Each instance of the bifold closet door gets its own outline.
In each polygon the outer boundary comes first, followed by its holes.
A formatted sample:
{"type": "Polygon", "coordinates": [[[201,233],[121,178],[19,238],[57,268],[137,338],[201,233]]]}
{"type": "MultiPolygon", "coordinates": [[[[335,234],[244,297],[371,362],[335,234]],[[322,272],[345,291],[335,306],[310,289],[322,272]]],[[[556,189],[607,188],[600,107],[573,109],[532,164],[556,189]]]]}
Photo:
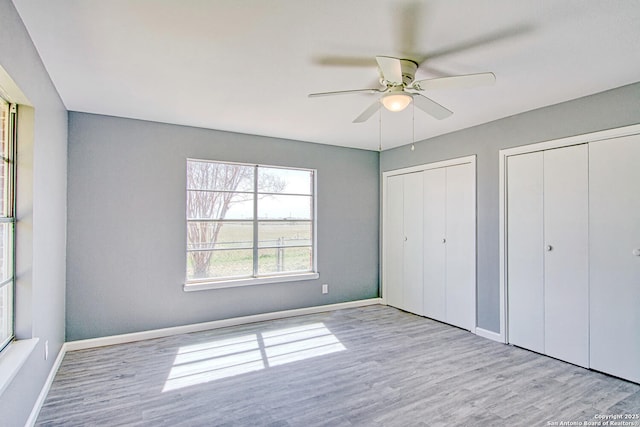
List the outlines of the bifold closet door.
{"type": "Polygon", "coordinates": [[[423,266],[422,262],[423,246],[423,183],[422,172],[387,177],[387,181],[385,213],[385,286],[386,300],[389,305],[418,314],[423,314],[423,266]]]}
{"type": "Polygon", "coordinates": [[[640,382],[640,160],[640,136],[636,135],[591,143],[589,149],[590,175],[590,240],[589,244],[590,258],[590,311],[591,319],[590,342],[590,367],[595,369],[636,382],[640,382]]]}
{"type": "Polygon", "coordinates": [[[446,168],[438,168],[424,171],[424,279],[424,315],[439,321],[446,322],[446,294],[445,290],[446,276],[446,168]]]}
{"type": "Polygon", "coordinates": [[[544,354],[544,253],[542,249],[544,244],[543,183],[543,151],[507,157],[507,253],[508,267],[507,271],[508,289],[508,335],[509,343],[544,354]]]}
{"type": "Polygon", "coordinates": [[[403,304],[403,299],[404,262],[403,258],[404,246],[404,188],[402,176],[391,176],[387,178],[385,210],[384,211],[385,218],[384,243],[385,251],[383,255],[385,260],[385,270],[384,297],[388,305],[401,308],[403,304]]]}
{"type": "Polygon", "coordinates": [[[588,220],[588,146],[584,144],[574,146],[512,156],[508,158],[507,171],[507,226],[509,342],[513,344],[583,366],[589,366],[588,220]]]}
{"type": "Polygon", "coordinates": [[[544,151],[544,238],[545,242],[544,257],[544,342],[545,354],[585,367],[589,367],[589,314],[588,279],[588,146],[584,144],[574,146],[544,151]]]}
{"type": "Polygon", "coordinates": [[[469,330],[473,330],[475,326],[475,264],[475,172],[473,166],[467,163],[446,168],[446,285],[446,321],[451,324],[469,330]]]}
{"type": "Polygon", "coordinates": [[[402,308],[410,312],[421,315],[423,314],[423,217],[423,172],[404,174],[404,201],[403,205],[404,217],[404,246],[403,250],[404,272],[404,291],[402,308]]]}
{"type": "Polygon", "coordinates": [[[472,331],[475,327],[475,170],[473,162],[454,164],[387,177],[384,197],[383,264],[384,296],[388,304],[416,314],[422,315],[472,331]]]}

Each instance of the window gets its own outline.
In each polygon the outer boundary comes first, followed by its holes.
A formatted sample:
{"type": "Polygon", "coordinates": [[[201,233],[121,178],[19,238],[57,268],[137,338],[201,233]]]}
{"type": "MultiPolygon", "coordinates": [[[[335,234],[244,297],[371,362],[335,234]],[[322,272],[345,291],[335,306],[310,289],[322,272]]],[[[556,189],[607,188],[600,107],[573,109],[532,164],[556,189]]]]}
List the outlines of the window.
{"type": "Polygon", "coordinates": [[[189,159],[187,164],[187,282],[219,282],[243,279],[289,276],[315,272],[315,222],[315,172],[311,170],[197,160],[189,159]]]}
{"type": "Polygon", "coordinates": [[[15,225],[14,184],[15,180],[14,159],[15,153],[14,148],[15,132],[14,134],[16,106],[0,98],[1,115],[0,120],[0,148],[1,152],[0,171],[0,349],[4,348],[14,338],[14,231],[15,225]]]}

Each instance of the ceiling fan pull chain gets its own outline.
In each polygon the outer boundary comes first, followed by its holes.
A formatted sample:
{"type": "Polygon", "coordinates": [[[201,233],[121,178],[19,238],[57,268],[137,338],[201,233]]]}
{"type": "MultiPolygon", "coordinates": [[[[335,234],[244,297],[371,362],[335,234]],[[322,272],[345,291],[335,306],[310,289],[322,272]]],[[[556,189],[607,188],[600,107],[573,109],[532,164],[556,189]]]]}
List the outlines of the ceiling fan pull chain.
{"type": "Polygon", "coordinates": [[[381,122],[382,122],[381,118],[382,114],[382,109],[379,109],[379,146],[378,148],[380,153],[382,150],[381,139],[382,131],[382,127],[381,122]]]}
{"type": "Polygon", "coordinates": [[[412,151],[414,150],[415,136],[415,104],[413,101],[412,103],[412,143],[411,147],[412,151]]]}

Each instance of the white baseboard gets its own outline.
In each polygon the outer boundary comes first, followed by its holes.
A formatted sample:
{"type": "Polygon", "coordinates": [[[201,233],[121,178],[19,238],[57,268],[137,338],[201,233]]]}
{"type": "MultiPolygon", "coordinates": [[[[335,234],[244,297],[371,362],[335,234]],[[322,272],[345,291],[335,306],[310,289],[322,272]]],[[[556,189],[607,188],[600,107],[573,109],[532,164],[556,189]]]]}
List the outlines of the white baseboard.
{"type": "Polygon", "coordinates": [[[65,342],[61,348],[46,380],[27,420],[24,427],[30,427],[34,426],[40,411],[60,366],[67,350],[65,342]]]}
{"type": "Polygon", "coordinates": [[[72,341],[65,343],[66,351],[71,351],[139,341],[207,330],[277,319],[318,313],[335,310],[381,304],[381,298],[371,298],[373,299],[362,300],[296,309],[239,317],[214,321],[167,328],[111,336],[82,340],[72,341]]]}
{"type": "Polygon", "coordinates": [[[495,341],[502,343],[506,343],[503,337],[500,333],[493,332],[482,328],[476,327],[475,331],[476,335],[495,341]]]}

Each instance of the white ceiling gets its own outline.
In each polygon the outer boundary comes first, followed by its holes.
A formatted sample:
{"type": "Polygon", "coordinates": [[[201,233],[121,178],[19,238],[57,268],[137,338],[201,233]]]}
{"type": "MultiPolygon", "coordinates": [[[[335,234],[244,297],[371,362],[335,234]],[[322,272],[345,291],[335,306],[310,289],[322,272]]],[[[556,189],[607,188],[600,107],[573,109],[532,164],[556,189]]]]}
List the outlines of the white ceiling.
{"type": "Polygon", "coordinates": [[[432,0],[426,1],[364,0],[13,0],[68,110],[141,119],[374,150],[380,142],[387,149],[538,108],[640,81],[640,2],[636,0],[516,0],[432,0]],[[498,79],[495,86],[470,89],[434,90],[426,94],[455,113],[441,122],[412,107],[400,113],[381,112],[362,125],[351,121],[375,100],[376,95],[358,94],[308,99],[308,93],[376,87],[378,75],[374,56],[412,57],[416,53],[427,56],[415,79],[492,71],[498,79]],[[342,63],[349,57],[366,66],[326,65],[332,61],[342,63]]]}

